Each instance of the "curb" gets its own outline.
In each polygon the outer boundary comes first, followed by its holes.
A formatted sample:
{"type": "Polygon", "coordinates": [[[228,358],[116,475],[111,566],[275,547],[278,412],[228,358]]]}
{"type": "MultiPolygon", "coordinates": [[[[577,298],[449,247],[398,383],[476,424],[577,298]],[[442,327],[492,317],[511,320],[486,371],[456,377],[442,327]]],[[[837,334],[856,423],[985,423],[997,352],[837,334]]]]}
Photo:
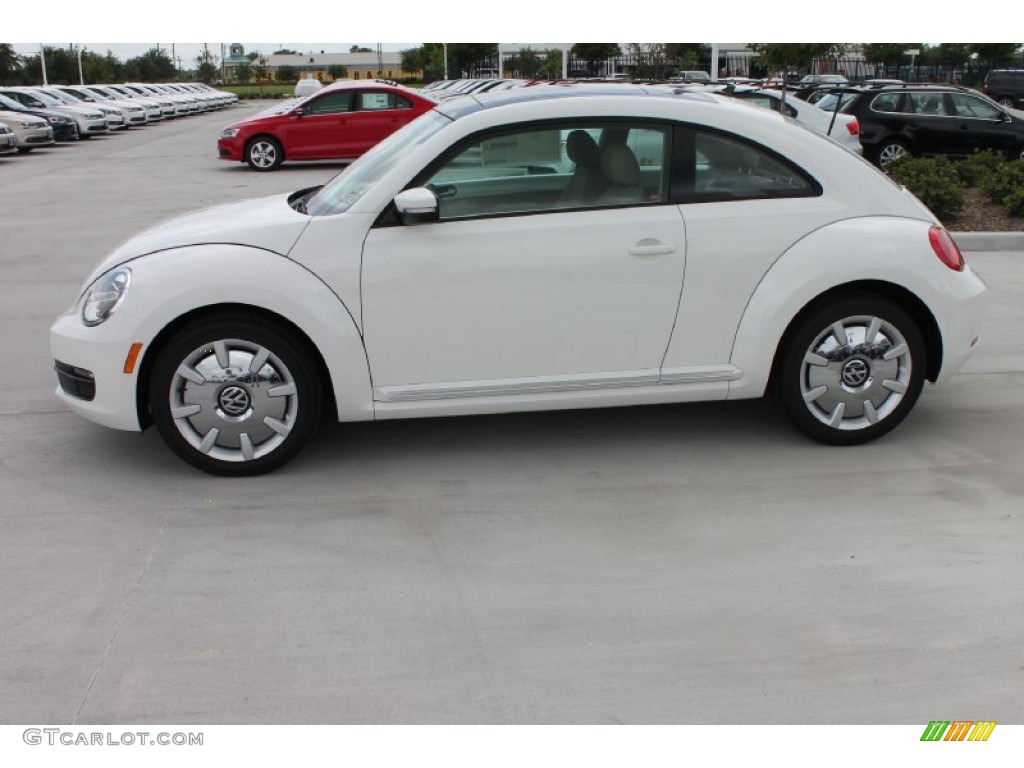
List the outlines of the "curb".
{"type": "Polygon", "coordinates": [[[951,235],[954,241],[961,250],[966,252],[989,251],[1024,251],[1024,232],[952,232],[951,235]]]}

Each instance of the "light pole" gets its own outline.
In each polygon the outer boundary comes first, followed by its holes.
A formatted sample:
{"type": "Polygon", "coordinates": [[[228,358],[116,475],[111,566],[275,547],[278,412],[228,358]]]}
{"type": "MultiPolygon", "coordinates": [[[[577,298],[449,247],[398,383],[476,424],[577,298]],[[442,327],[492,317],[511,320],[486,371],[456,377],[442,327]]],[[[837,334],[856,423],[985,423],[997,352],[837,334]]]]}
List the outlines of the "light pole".
{"type": "Polygon", "coordinates": [[[442,43],[443,49],[444,80],[448,80],[448,54],[447,43],[442,43]]]}
{"type": "Polygon", "coordinates": [[[40,59],[42,71],[43,85],[48,86],[47,74],[46,70],[45,59],[45,50],[43,44],[40,44],[40,59]]]}
{"type": "Polygon", "coordinates": [[[79,71],[80,79],[80,85],[84,85],[84,78],[82,60],[83,49],[80,44],[77,50],[78,67],[79,71]]]}

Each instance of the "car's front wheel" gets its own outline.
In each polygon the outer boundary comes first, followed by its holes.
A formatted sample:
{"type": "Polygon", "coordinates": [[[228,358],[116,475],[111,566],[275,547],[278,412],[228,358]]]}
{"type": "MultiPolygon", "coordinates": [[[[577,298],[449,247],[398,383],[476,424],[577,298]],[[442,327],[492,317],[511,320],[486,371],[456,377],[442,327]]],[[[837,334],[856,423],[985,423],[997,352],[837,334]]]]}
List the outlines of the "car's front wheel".
{"type": "Polygon", "coordinates": [[[868,294],[858,294],[830,302],[812,311],[788,330],[782,342],[775,380],[776,395],[787,414],[798,428],[814,439],[834,445],[852,445],[867,442],[885,434],[902,421],[913,407],[923,387],[926,364],[923,336],[913,318],[897,305],[886,299],[868,294]]]}
{"type": "Polygon", "coordinates": [[[283,160],[283,153],[280,143],[274,138],[267,136],[257,136],[246,145],[245,158],[249,166],[258,171],[269,171],[275,169],[283,160]]]}
{"type": "Polygon", "coordinates": [[[1013,98],[1007,96],[1003,96],[996,100],[1002,107],[1013,108],[1015,105],[1013,98]]]}
{"type": "Polygon", "coordinates": [[[207,472],[223,475],[256,475],[276,469],[294,457],[313,433],[321,413],[322,397],[308,345],[296,334],[255,314],[223,314],[192,323],[179,330],[160,351],[151,376],[149,395],[153,421],[166,442],[182,459],[207,472]]]}

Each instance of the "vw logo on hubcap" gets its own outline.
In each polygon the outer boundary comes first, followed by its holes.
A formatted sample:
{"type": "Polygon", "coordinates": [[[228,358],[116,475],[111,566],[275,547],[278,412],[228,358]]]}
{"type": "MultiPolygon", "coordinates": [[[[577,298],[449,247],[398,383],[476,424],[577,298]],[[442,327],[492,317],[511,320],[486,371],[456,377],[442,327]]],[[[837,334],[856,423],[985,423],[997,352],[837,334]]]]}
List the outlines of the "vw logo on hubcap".
{"type": "Polygon", "coordinates": [[[864,360],[858,358],[847,361],[842,369],[841,377],[844,384],[850,387],[860,387],[868,378],[870,373],[870,369],[868,365],[864,360]]]}
{"type": "Polygon", "coordinates": [[[230,416],[238,416],[246,412],[250,406],[250,400],[249,395],[245,389],[237,386],[228,386],[221,391],[218,400],[220,406],[223,411],[230,416]]]}

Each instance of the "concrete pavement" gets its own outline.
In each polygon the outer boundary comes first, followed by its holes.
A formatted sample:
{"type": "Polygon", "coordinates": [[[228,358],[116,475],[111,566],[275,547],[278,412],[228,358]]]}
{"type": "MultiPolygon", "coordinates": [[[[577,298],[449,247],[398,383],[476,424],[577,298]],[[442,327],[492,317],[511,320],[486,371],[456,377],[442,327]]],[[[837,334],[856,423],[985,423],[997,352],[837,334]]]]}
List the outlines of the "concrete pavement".
{"type": "Polygon", "coordinates": [[[880,442],[854,449],[827,448],[804,440],[767,403],[751,402],[328,426],[298,460],[272,476],[240,480],[204,476],[174,458],[155,433],[121,434],[84,422],[56,402],[46,334],[92,265],[123,238],[167,215],[212,203],[320,184],[342,167],[328,162],[260,174],[215,159],[215,136],[234,115],[221,112],[7,160],[0,197],[0,265],[5,295],[0,311],[5,386],[0,411],[0,723],[918,723],[962,717],[1024,723],[1022,496],[1024,253],[968,253],[968,262],[990,282],[991,307],[981,346],[965,371],[940,388],[928,387],[908,421],[880,442]]]}

